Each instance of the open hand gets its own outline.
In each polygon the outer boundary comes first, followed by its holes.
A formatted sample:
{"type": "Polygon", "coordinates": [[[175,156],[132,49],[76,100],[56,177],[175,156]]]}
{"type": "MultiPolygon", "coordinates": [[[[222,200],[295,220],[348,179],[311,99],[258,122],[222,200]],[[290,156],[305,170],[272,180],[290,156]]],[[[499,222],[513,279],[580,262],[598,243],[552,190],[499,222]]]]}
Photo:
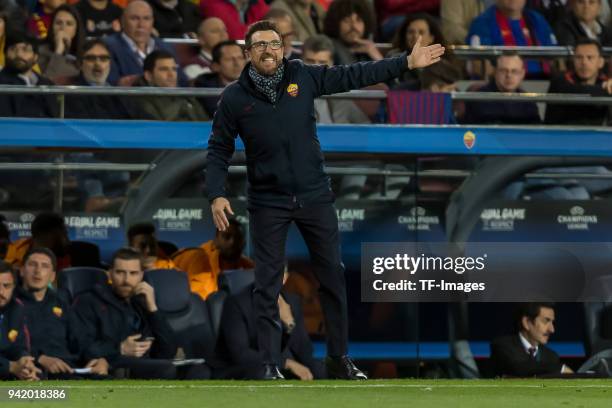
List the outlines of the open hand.
{"type": "Polygon", "coordinates": [[[441,44],[435,44],[425,47],[421,47],[422,36],[419,36],[414,45],[411,54],[407,57],[408,69],[423,68],[440,61],[445,49],[441,44]]]}
{"type": "Polygon", "coordinates": [[[227,218],[226,212],[234,216],[234,213],[229,202],[226,198],[222,197],[218,197],[213,200],[211,207],[212,214],[213,218],[216,228],[220,231],[225,231],[229,226],[229,222],[227,218]]]}

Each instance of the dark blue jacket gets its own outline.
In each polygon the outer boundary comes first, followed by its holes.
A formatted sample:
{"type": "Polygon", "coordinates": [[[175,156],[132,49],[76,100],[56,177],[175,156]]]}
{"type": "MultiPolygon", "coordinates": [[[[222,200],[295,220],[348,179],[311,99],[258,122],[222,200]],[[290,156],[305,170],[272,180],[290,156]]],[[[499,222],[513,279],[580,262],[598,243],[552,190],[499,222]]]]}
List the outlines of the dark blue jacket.
{"type": "MultiPolygon", "coordinates": [[[[136,54],[132,50],[130,46],[123,36],[121,31],[104,37],[104,41],[107,45],[111,53],[112,59],[110,72],[107,81],[112,85],[116,85],[118,80],[122,77],[130,75],[143,75],[143,66],[136,54]]],[[[158,38],[154,38],[155,45],[154,50],[163,49],[174,54],[173,49],[168,45],[158,38]]],[[[187,79],[182,70],[179,70],[178,75],[179,86],[183,86],[187,84],[187,79]]]]}
{"type": "MultiPolygon", "coordinates": [[[[537,105],[531,102],[521,102],[483,101],[481,102],[472,102],[466,103],[465,115],[462,123],[469,124],[499,124],[516,125],[537,124],[541,123],[537,105]]],[[[500,92],[494,80],[477,90],[477,92],[500,92]]],[[[516,92],[524,92],[521,88],[516,92]]]]}
{"type": "Polygon", "coordinates": [[[41,302],[37,301],[31,293],[19,287],[17,294],[18,298],[23,304],[31,341],[31,355],[37,359],[42,355],[59,358],[73,366],[77,364],[77,356],[69,351],[68,344],[68,319],[69,309],[68,305],[58,298],[57,294],[53,289],[48,289],[45,296],[41,302]]]}
{"type": "Polygon", "coordinates": [[[25,317],[23,304],[19,301],[13,298],[4,308],[0,309],[0,379],[6,379],[10,377],[9,366],[11,361],[15,361],[24,356],[29,355],[29,337],[27,328],[25,324],[25,317]]]}
{"type": "Polygon", "coordinates": [[[332,202],[334,198],[330,185],[330,180],[324,170],[324,159],[316,132],[316,120],[313,100],[323,95],[343,92],[390,80],[402,74],[407,68],[406,53],[397,57],[374,62],[368,62],[334,67],[307,65],[298,60],[284,61],[285,73],[278,90],[279,94],[277,102],[273,106],[263,94],[256,90],[248,74],[249,64],[244,69],[239,80],[225,88],[214,117],[208,145],[207,180],[208,197],[210,201],[225,195],[225,184],[228,166],[235,147],[235,138],[240,135],[246,150],[249,203],[251,207],[274,207],[287,208],[312,203],[332,202]]]}
{"type": "MultiPolygon", "coordinates": [[[[259,366],[263,364],[258,345],[257,328],[257,322],[253,300],[254,285],[250,285],[237,294],[229,297],[224,303],[222,317],[215,352],[220,366],[259,366]]],[[[313,346],[306,330],[299,296],[282,290],[281,294],[290,307],[295,321],[295,327],[288,334],[287,329],[283,324],[283,348],[281,352],[282,360],[281,367],[284,367],[287,359],[292,359],[308,367],[316,378],[323,378],[325,374],[319,361],[313,357],[313,346]]]]}
{"type": "Polygon", "coordinates": [[[70,338],[74,349],[78,349],[84,361],[104,357],[112,365],[115,360],[120,357],[120,345],[128,336],[140,334],[144,337],[155,336],[152,346],[145,356],[149,358],[171,359],[175,356],[177,348],[175,339],[171,329],[161,312],[148,313],[137,297],[130,298],[130,302],[125,302],[114,295],[110,285],[97,285],[92,291],[78,297],[72,305],[73,310],[70,316],[70,338]]]}

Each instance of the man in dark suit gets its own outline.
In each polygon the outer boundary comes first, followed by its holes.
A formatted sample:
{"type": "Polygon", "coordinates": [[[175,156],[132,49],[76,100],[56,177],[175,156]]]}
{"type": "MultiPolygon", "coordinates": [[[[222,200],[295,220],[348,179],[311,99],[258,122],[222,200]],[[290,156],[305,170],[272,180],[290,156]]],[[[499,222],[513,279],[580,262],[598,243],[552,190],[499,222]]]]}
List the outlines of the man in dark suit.
{"type": "Polygon", "coordinates": [[[495,339],[491,345],[491,358],[496,375],[505,376],[525,377],[574,373],[571,369],[560,362],[559,356],[552,350],[546,346],[550,337],[554,332],[554,322],[555,318],[554,303],[526,303],[520,305],[516,316],[517,334],[495,339]]]}
{"type": "MultiPolygon", "coordinates": [[[[38,45],[36,39],[24,34],[14,32],[7,35],[5,45],[6,66],[0,72],[0,85],[20,85],[29,87],[53,85],[51,81],[35,72],[34,68],[38,60],[38,45]]],[[[53,95],[27,94],[17,94],[13,95],[3,94],[0,98],[0,117],[23,117],[48,118],[57,116],[57,104],[53,95]]]]}
{"type": "MultiPolygon", "coordinates": [[[[165,49],[171,52],[171,48],[158,38],[153,36],[154,17],[152,7],[144,0],[135,0],[128,3],[123,13],[121,20],[122,31],[106,36],[104,40],[112,54],[112,63],[108,81],[114,86],[122,76],[143,75],[143,63],[147,55],[158,49],[165,49]]],[[[179,82],[183,85],[188,82],[181,69],[178,74],[179,82]]]]}
{"type": "MultiPolygon", "coordinates": [[[[254,309],[253,297],[254,285],[251,285],[240,293],[227,299],[224,306],[216,349],[217,363],[221,368],[218,373],[220,377],[236,379],[260,379],[264,377],[263,360],[258,347],[257,330],[257,321],[254,309]]],[[[282,350],[282,366],[284,374],[289,377],[304,380],[326,378],[325,369],[323,363],[313,358],[313,347],[305,328],[299,296],[282,291],[278,300],[283,333],[282,350]]],[[[285,271],[284,283],[288,275],[285,271]]]]}

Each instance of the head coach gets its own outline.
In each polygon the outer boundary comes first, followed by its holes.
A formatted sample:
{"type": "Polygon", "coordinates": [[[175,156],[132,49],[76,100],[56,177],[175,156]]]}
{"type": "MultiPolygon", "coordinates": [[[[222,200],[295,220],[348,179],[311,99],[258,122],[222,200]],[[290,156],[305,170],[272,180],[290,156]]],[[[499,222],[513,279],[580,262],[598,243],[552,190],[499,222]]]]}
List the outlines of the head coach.
{"type": "Polygon", "coordinates": [[[419,38],[410,56],[405,53],[397,57],[379,61],[332,67],[309,65],[284,59],[282,41],[279,31],[272,22],[264,20],[250,26],[245,38],[245,52],[249,61],[238,80],[224,89],[214,120],[208,144],[207,175],[207,190],[216,227],[221,231],[228,227],[227,213],[233,214],[224,189],[230,160],[235,148],[235,139],[239,134],[246,148],[247,176],[249,184],[248,203],[255,269],[255,289],[253,297],[257,321],[258,341],[264,364],[264,379],[283,379],[279,369],[282,332],[277,302],[282,283],[287,232],[291,222],[295,222],[308,247],[316,276],[320,283],[320,297],[326,320],[328,373],[331,378],[367,379],[347,355],[348,331],[344,267],[340,258],[340,246],[337,219],[329,176],[324,172],[323,157],[316,131],[314,99],[323,95],[349,91],[389,80],[399,76],[407,69],[422,68],[439,61],[445,49],[439,44],[421,48],[419,38]]]}

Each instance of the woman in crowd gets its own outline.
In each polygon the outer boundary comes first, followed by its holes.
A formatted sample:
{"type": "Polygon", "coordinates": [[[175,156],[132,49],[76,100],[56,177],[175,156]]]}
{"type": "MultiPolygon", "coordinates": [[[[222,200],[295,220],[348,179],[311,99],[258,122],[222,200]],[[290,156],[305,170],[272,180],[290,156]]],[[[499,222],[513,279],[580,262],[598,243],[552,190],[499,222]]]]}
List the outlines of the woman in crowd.
{"type": "MultiPolygon", "coordinates": [[[[409,55],[418,37],[422,36],[421,45],[428,46],[432,44],[441,44],[446,47],[447,45],[439,24],[435,18],[428,14],[424,13],[417,13],[406,16],[405,20],[396,33],[392,43],[392,48],[387,55],[388,57],[400,54],[406,50],[409,55]]],[[[420,70],[407,70],[403,77],[396,80],[400,82],[406,82],[417,81],[420,76],[420,70]]],[[[448,59],[449,49],[447,46],[447,51],[443,58],[448,59]]]]}
{"type": "Polygon", "coordinates": [[[43,45],[41,45],[39,52],[39,65],[43,76],[51,79],[59,77],[66,77],[78,75],[79,70],[77,66],[77,57],[84,42],[84,28],[79,15],[75,8],[69,5],[63,5],[58,8],[52,16],[49,34],[43,45]]]}

